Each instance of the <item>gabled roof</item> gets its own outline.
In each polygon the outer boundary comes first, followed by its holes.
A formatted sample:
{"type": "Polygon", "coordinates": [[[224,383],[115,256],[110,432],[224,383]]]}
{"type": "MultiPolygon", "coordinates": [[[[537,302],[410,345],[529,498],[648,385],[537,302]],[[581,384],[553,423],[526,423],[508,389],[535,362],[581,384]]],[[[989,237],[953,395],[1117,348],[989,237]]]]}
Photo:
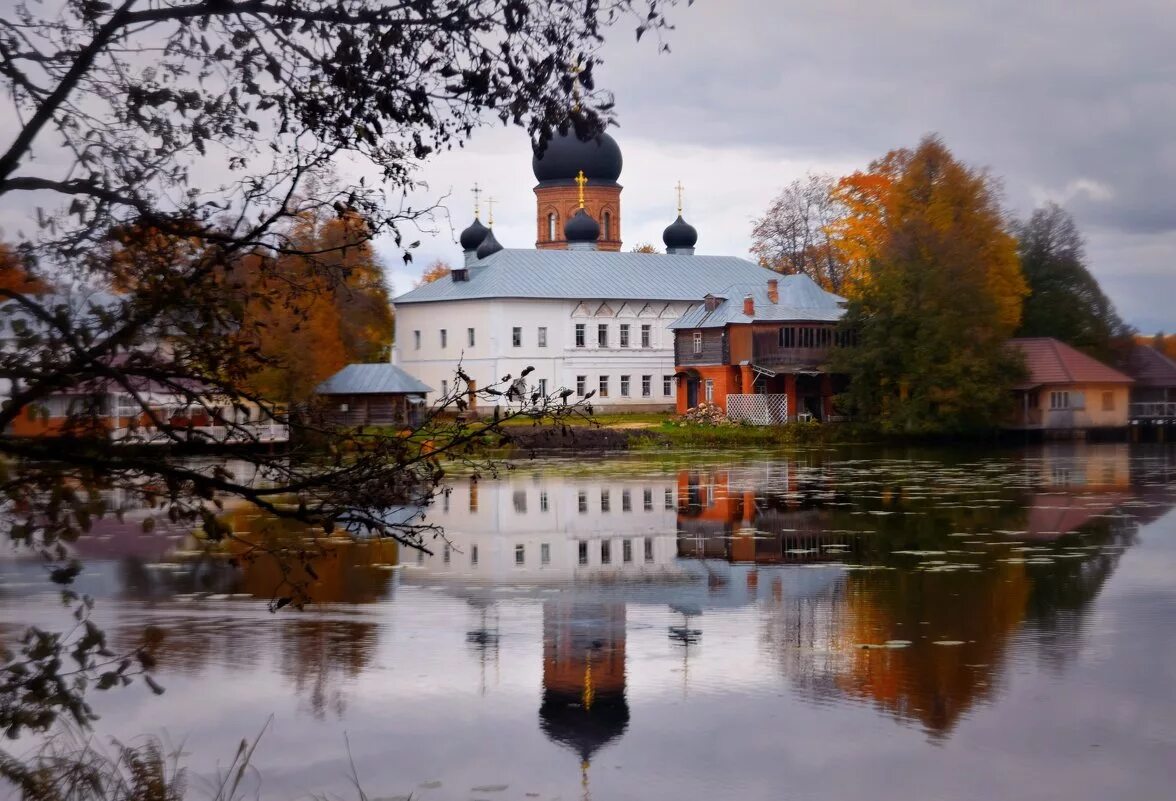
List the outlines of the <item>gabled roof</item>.
{"type": "Polygon", "coordinates": [[[1165,354],[1153,347],[1146,345],[1136,345],[1131,349],[1124,366],[1125,370],[1136,382],[1136,386],[1155,387],[1176,387],[1176,362],[1165,354]]]}
{"type": "Polygon", "coordinates": [[[823,289],[807,276],[802,274],[782,276],[771,272],[768,277],[779,281],[776,303],[769,297],[766,279],[752,284],[735,284],[712,294],[722,300],[713,311],[708,311],[704,303],[692,308],[670,325],[670,329],[721,328],[731,324],[773,321],[820,322],[837,322],[844,313],[844,299],[823,289]],[[747,295],[753,296],[754,316],[744,315],[744,300],[747,295]]]}
{"type": "Polygon", "coordinates": [[[1010,340],[1009,345],[1017,349],[1023,355],[1027,371],[1027,378],[1016,389],[1030,389],[1044,385],[1083,384],[1132,384],[1132,378],[1056,339],[1044,338],[1019,338],[1010,340]]]}
{"type": "Polygon", "coordinates": [[[422,285],[394,299],[395,304],[498,298],[699,301],[705,294],[736,283],[761,284],[779,275],[742,258],[722,256],[655,254],[591,251],[504,249],[470,265],[468,282],[446,278],[422,285]]]}
{"type": "Polygon", "coordinates": [[[328,395],[355,394],[422,394],[431,391],[430,387],[398,367],[389,363],[360,364],[356,363],[346,366],[319,385],[315,390],[317,394],[328,395]]]}

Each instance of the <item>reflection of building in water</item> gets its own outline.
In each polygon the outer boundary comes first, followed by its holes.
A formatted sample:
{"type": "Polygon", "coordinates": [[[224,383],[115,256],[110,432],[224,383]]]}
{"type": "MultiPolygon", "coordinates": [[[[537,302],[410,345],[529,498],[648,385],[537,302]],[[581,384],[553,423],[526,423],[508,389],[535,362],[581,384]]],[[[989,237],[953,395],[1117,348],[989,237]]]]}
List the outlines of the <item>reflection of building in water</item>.
{"type": "Polygon", "coordinates": [[[591,758],[603,747],[623,734],[629,723],[629,710],[626,698],[625,642],[626,635],[625,604],[613,602],[581,600],[568,602],[547,601],[543,609],[543,693],[539,716],[541,729],[552,740],[573,750],[580,758],[584,791],[587,798],[591,758]]]}
{"type": "MultiPolygon", "coordinates": [[[[542,479],[517,474],[497,481],[459,481],[430,508],[427,521],[443,527],[448,544],[440,538],[429,544],[433,553],[408,556],[409,567],[415,561],[432,580],[445,577],[483,582],[540,583],[585,579],[646,579],[675,576],[676,488],[669,478],[620,479],[546,476],[542,479]]],[[[415,571],[409,570],[404,580],[413,581],[415,571]]]]}
{"type": "Polygon", "coordinates": [[[818,505],[834,497],[829,489],[813,487],[790,463],[776,463],[763,467],[714,470],[681,470],[678,475],[678,554],[683,558],[718,559],[739,563],[770,564],[830,560],[852,551],[862,533],[836,529],[830,522],[830,511],[818,505]]]}

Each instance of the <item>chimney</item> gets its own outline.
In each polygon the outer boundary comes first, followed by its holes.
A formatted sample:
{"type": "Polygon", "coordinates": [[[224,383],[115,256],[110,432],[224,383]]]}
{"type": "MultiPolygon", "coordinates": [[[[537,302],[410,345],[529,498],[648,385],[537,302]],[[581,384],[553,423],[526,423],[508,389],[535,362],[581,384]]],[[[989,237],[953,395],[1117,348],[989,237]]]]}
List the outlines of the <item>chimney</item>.
{"type": "Polygon", "coordinates": [[[750,317],[754,317],[755,313],[754,300],[752,294],[747,294],[744,299],[743,304],[743,315],[750,317]]]}
{"type": "Polygon", "coordinates": [[[704,298],[704,304],[707,312],[714,312],[718,307],[720,305],[721,299],[708,293],[704,298]]]}
{"type": "Polygon", "coordinates": [[[778,304],[779,300],[778,289],[778,280],[774,278],[772,279],[768,279],[767,283],[768,287],[768,298],[773,305],[778,304]]]}
{"type": "Polygon", "coordinates": [[[453,282],[467,282],[469,279],[469,272],[468,267],[462,267],[460,268],[453,268],[451,271],[451,277],[453,282]]]}

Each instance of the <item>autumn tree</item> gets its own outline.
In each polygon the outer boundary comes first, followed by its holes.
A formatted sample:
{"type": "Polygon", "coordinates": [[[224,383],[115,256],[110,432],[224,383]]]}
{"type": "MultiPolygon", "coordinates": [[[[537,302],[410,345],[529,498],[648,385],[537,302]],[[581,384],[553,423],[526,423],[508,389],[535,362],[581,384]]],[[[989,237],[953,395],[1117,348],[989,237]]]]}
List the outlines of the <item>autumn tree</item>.
{"type": "Polygon", "coordinates": [[[1132,335],[1129,327],[1123,322],[1085,263],[1083,240],[1071,216],[1056,204],[1051,203],[1034,211],[1028,220],[1015,226],[1020,262],[1029,290],[1017,336],[1055,337],[1104,360],[1111,358],[1114,341],[1132,335]]]}
{"type": "MultiPolygon", "coordinates": [[[[629,20],[641,37],[658,39],[669,27],[661,11],[675,0],[553,0],[543,3],[496,0],[385,2],[373,0],[172,0],[168,2],[64,0],[49,5],[16,2],[0,22],[0,80],[11,103],[0,147],[0,203],[37,210],[17,248],[32,281],[69,274],[73,286],[92,289],[120,282],[124,291],[75,303],[52,302],[22,287],[0,286],[3,315],[20,322],[17,347],[0,352],[0,376],[11,389],[0,411],[0,457],[6,470],[1,495],[12,513],[0,523],[7,537],[42,548],[55,580],[67,585],[78,570],[65,546],[101,515],[123,513],[122,503],[149,506],[196,529],[211,547],[234,535],[216,516],[226,497],[330,531],[364,532],[424,548],[435,530],[419,521],[394,518],[386,510],[427,506],[443,476],[445,458],[475,459],[479,446],[499,429],[446,422],[439,413],[467,403],[470,389],[460,374],[415,437],[384,437],[291,418],[293,448],[282,454],[235,445],[261,442],[235,412],[248,403],[280,417],[282,410],[256,394],[250,380],[270,363],[263,348],[265,318],[250,311],[285,282],[301,297],[330,296],[342,331],[355,311],[338,292],[357,274],[372,283],[374,272],[351,269],[366,240],[385,236],[410,259],[415,243],[406,234],[433,211],[406,200],[420,188],[415,171],[430,155],[460,145],[484,123],[517,124],[540,150],[558,133],[590,138],[612,121],[612,99],[594,80],[605,30],[629,20]],[[113,444],[102,426],[72,426],[58,439],[17,437],[9,424],[62,392],[122,392],[154,425],[167,446],[141,444],[131,436],[113,444]],[[141,389],[145,381],[202,410],[214,424],[202,432],[157,414],[141,389]],[[152,246],[138,249],[115,271],[119,231],[152,231],[152,246]],[[332,173],[343,157],[356,180],[342,185],[308,182],[332,173]],[[297,224],[308,215],[322,221],[313,238],[303,237],[297,224]],[[325,451],[305,450],[317,437],[325,451]]],[[[49,726],[60,712],[85,725],[93,716],[82,696],[87,686],[116,687],[149,660],[109,655],[102,634],[79,624],[73,637],[32,631],[18,652],[0,654],[0,726],[12,736],[49,726]]],[[[507,415],[561,413],[565,399],[528,396],[507,415]]],[[[344,349],[360,350],[381,322],[367,321],[344,336],[344,349]]],[[[101,405],[89,402],[70,415],[98,422],[101,405]]],[[[515,376],[501,389],[477,387],[485,401],[515,388],[515,376]]],[[[327,309],[311,305],[305,313],[329,329],[327,309]]],[[[298,596],[283,596],[274,605],[297,604],[298,596]]]]}
{"type": "Polygon", "coordinates": [[[757,256],[761,265],[785,274],[806,274],[826,290],[836,293],[842,292],[846,279],[847,261],[832,236],[833,226],[843,215],[843,207],[836,190],[836,184],[830,175],[811,174],[786,185],[772,202],[765,214],[753,222],[751,252],[757,256]]]}
{"type": "Polygon", "coordinates": [[[416,285],[421,286],[425,284],[432,283],[447,277],[451,274],[452,268],[444,260],[437,258],[426,268],[416,285]]]}
{"type": "Polygon", "coordinates": [[[651,243],[647,242],[642,242],[633,247],[630,252],[635,253],[654,254],[659,253],[658,249],[651,243]]]}
{"type": "Polygon", "coordinates": [[[915,150],[895,150],[859,177],[859,184],[886,186],[871,202],[869,226],[878,225],[876,246],[865,256],[868,278],[849,306],[843,325],[855,334],[858,346],[838,351],[836,368],[851,377],[844,403],[855,417],[876,421],[885,431],[918,434],[958,433],[985,430],[998,424],[1007,408],[1019,367],[1004,344],[1020,324],[1022,301],[1027,292],[1017,256],[1016,242],[1006,227],[992,177],[959,162],[937,137],[926,137],[915,150]]]}

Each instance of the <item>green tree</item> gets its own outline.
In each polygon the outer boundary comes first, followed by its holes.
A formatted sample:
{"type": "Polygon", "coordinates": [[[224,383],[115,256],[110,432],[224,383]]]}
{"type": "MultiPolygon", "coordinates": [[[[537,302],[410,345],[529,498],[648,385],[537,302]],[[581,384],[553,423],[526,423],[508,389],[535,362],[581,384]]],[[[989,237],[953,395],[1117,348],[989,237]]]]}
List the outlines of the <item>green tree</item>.
{"type": "Polygon", "coordinates": [[[884,198],[882,237],[869,258],[869,275],[859,296],[850,302],[844,324],[857,335],[857,347],[842,349],[835,358],[835,367],[851,376],[850,388],[843,401],[853,415],[876,422],[886,431],[914,434],[942,434],[980,431],[995,426],[1006,411],[1019,366],[1004,344],[1018,326],[1025,286],[1017,259],[1015,241],[1006,229],[993,180],[986,173],[971,169],[957,160],[937,137],[926,137],[915,150],[894,151],[870,168],[893,171],[894,179],[884,198]]]}
{"type": "Polygon", "coordinates": [[[1102,359],[1111,358],[1114,341],[1133,333],[1121,319],[1085,263],[1083,240],[1071,216],[1058,205],[1051,203],[1034,211],[1028,220],[1015,226],[1020,264],[1030,291],[1025,301],[1022,321],[1017,336],[1055,337],[1102,359]]]}

